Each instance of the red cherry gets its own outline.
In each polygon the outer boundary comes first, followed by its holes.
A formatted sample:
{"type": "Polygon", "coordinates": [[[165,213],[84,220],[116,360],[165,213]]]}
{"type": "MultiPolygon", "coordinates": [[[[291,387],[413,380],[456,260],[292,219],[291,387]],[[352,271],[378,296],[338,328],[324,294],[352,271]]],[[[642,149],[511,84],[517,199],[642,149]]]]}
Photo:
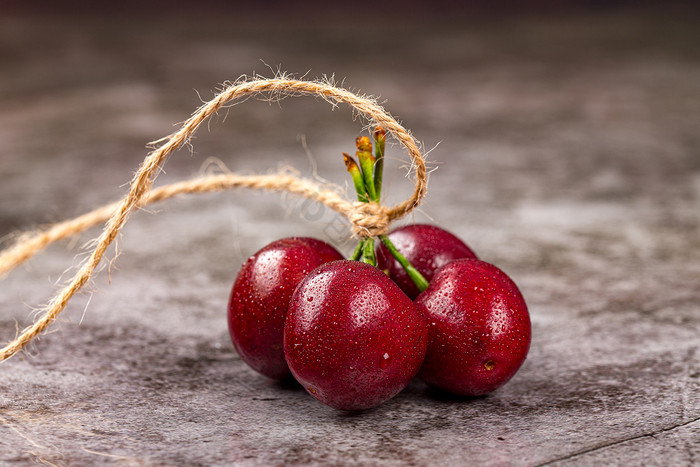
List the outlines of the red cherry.
{"type": "Polygon", "coordinates": [[[285,238],[271,243],[249,258],[239,272],[232,289],[228,307],[228,322],[231,339],[236,349],[244,361],[255,370],[273,379],[282,379],[290,375],[283,351],[283,331],[285,318],[291,296],[299,283],[311,270],[326,262],[342,259],[342,255],[325,242],[311,238],[285,238]]]}
{"type": "MultiPolygon", "coordinates": [[[[477,258],[472,250],[457,237],[445,230],[435,226],[423,224],[414,224],[399,228],[391,232],[388,236],[401,254],[430,282],[437,270],[443,266],[457,259],[468,258],[477,258]]],[[[376,254],[378,267],[383,270],[388,270],[390,276],[411,299],[415,299],[420,292],[398,261],[393,257],[383,244],[379,243],[376,254]]]]}
{"type": "Polygon", "coordinates": [[[490,393],[508,381],[517,371],[524,361],[529,349],[531,337],[531,324],[526,304],[516,285],[503,271],[488,263],[473,259],[465,259],[452,262],[439,270],[426,290],[414,302],[426,317],[430,333],[430,339],[425,360],[418,377],[430,385],[459,395],[474,396],[490,393]]]}
{"type": "Polygon", "coordinates": [[[313,397],[330,406],[342,410],[362,410],[376,406],[398,394],[418,372],[426,351],[428,332],[424,318],[409,298],[383,273],[375,267],[361,262],[344,260],[324,264],[305,277],[296,290],[291,300],[284,330],[284,349],[291,372],[313,397]]]}

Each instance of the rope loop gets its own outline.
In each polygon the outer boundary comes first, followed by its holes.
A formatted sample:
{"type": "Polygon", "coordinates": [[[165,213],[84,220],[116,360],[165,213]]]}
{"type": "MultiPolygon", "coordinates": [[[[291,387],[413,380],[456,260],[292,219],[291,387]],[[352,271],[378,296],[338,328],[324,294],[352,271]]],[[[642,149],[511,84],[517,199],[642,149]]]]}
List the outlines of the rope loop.
{"type": "Polygon", "coordinates": [[[0,361],[8,359],[21,350],[54,322],[72,297],[88,283],[109,246],[115,239],[134,211],[147,204],[184,193],[199,193],[238,187],[292,192],[319,202],[344,215],[351,221],[353,234],[361,237],[376,236],[386,233],[391,222],[411,212],[421,201],[427,191],[427,172],[424,159],[416,142],[408,130],[402,126],[371,97],[356,94],[336,86],[330,81],[302,81],[282,75],[269,79],[244,77],[225,86],[214,98],[197,109],[178,131],[150,144],[157,146],[144,160],[133,177],[127,194],[118,202],[104,206],[75,219],[57,224],[42,232],[21,236],[17,243],[0,253],[0,277],[51,243],[75,234],[106,220],[102,234],[93,242],[94,248],[70,281],[57,293],[41,311],[40,317],[0,350],[0,361]],[[415,176],[415,188],[409,199],[390,208],[374,203],[348,202],[336,192],[314,182],[288,174],[256,175],[246,176],[235,174],[216,176],[166,186],[155,190],[151,189],[168,156],[181,147],[189,143],[196,130],[215,113],[235,102],[256,95],[264,95],[268,101],[276,101],[285,97],[306,95],[320,97],[334,107],[341,103],[348,105],[375,125],[382,127],[404,146],[410,157],[415,176]]]}

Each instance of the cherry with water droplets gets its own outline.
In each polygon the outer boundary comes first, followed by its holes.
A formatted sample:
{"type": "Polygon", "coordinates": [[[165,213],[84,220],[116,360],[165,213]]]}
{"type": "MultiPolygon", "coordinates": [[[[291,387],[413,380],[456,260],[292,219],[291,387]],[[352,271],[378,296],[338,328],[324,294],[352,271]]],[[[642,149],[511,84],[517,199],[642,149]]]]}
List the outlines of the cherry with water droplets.
{"type": "MultiPolygon", "coordinates": [[[[391,232],[388,236],[391,241],[405,258],[429,281],[431,280],[438,269],[454,260],[465,258],[476,258],[474,252],[460,239],[446,230],[436,226],[424,224],[414,224],[401,227],[391,232]]],[[[383,270],[387,270],[390,276],[411,299],[415,299],[420,292],[399,262],[394,258],[383,244],[379,243],[376,254],[378,267],[383,270]]]]}
{"type": "Polygon", "coordinates": [[[235,348],[241,357],[251,368],[268,377],[275,379],[284,379],[290,375],[283,351],[283,329],[289,303],[293,293],[299,283],[311,270],[326,262],[342,259],[342,255],[330,245],[320,240],[303,237],[293,237],[278,240],[267,245],[248,259],[239,272],[232,288],[228,306],[228,323],[230,335],[235,348]]]}
{"type": "Polygon", "coordinates": [[[437,271],[429,287],[418,296],[415,303],[425,316],[428,324],[430,336],[427,353],[418,377],[430,385],[452,393],[467,396],[477,396],[490,393],[507,382],[523,364],[529,349],[531,337],[531,324],[526,304],[516,285],[503,271],[488,263],[474,259],[464,259],[451,262],[437,271]]]}
{"type": "Polygon", "coordinates": [[[414,304],[385,274],[375,267],[361,262],[344,260],[327,263],[314,270],[300,283],[291,300],[284,330],[284,349],[289,367],[293,375],[313,397],[334,408],[342,410],[362,410],[376,406],[398,394],[417,373],[423,361],[427,345],[428,333],[426,322],[414,304]]]}

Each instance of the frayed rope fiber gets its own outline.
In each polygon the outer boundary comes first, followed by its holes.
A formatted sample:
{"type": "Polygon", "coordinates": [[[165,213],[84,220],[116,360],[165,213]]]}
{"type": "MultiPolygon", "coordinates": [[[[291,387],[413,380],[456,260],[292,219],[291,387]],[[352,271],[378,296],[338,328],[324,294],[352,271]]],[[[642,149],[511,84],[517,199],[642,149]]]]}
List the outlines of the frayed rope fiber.
{"type": "Polygon", "coordinates": [[[282,76],[270,79],[241,79],[227,86],[210,101],[201,106],[176,132],[154,143],[160,145],[147,155],[132,180],[127,194],[122,200],[102,207],[74,219],[57,224],[41,232],[23,235],[14,245],[0,253],[0,276],[8,272],[53,242],[79,233],[106,220],[103,232],[94,242],[94,250],[66,286],[51,299],[40,317],[0,350],[0,362],[12,357],[53,323],[72,297],[89,281],[109,246],[115,239],[133,211],[145,205],[187,193],[202,193],[240,187],[295,193],[323,204],[349,218],[354,235],[362,237],[376,236],[387,232],[391,222],[408,214],[420,203],[427,191],[427,173],[424,159],[413,137],[371,97],[361,96],[327,82],[297,80],[282,76]],[[200,125],[219,110],[242,98],[255,95],[267,95],[269,100],[277,100],[283,97],[307,95],[321,97],[335,107],[340,103],[349,105],[374,124],[382,127],[394,136],[409,152],[415,172],[415,190],[407,200],[390,208],[374,203],[350,202],[335,190],[314,181],[299,178],[289,172],[267,175],[244,175],[232,174],[214,175],[164,186],[153,190],[151,188],[167,156],[189,141],[200,125]]]}

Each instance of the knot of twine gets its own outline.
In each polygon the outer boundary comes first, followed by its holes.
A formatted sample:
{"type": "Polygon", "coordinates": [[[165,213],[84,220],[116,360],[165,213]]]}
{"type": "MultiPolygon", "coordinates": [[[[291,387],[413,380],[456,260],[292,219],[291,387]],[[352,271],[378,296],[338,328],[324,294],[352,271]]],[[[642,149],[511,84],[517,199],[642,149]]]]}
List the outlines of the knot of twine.
{"type": "Polygon", "coordinates": [[[385,206],[375,203],[353,202],[353,209],[346,213],[348,219],[352,225],[351,229],[354,235],[358,237],[375,237],[388,233],[389,228],[392,221],[390,215],[390,209],[385,206]]]}
{"type": "Polygon", "coordinates": [[[186,193],[203,193],[241,187],[294,193],[319,202],[347,217],[351,223],[353,234],[360,237],[378,236],[387,233],[390,223],[406,215],[419,205],[427,190],[427,172],[424,159],[412,135],[404,128],[371,97],[358,95],[338,87],[328,81],[303,81],[281,76],[270,79],[248,79],[244,77],[225,86],[214,98],[197,109],[178,131],[153,143],[162,144],[148,154],[132,179],[127,195],[120,201],[103,206],[79,217],[56,224],[43,231],[22,235],[16,243],[0,253],[0,277],[54,242],[79,233],[106,220],[102,234],[92,242],[94,249],[69,282],[49,302],[41,311],[42,315],[0,350],[0,361],[9,359],[50,326],[65,308],[69,300],[88,282],[106,251],[128,220],[131,213],[140,207],[186,193]],[[151,188],[168,155],[189,142],[198,127],[212,115],[238,99],[266,93],[270,102],[289,96],[311,95],[322,98],[334,107],[341,103],[349,105],[376,126],[381,126],[405,147],[410,157],[415,175],[415,190],[408,199],[390,208],[374,203],[350,202],[333,189],[314,181],[296,177],[289,173],[265,175],[241,175],[233,173],[214,175],[168,185],[155,189],[151,188]]]}

